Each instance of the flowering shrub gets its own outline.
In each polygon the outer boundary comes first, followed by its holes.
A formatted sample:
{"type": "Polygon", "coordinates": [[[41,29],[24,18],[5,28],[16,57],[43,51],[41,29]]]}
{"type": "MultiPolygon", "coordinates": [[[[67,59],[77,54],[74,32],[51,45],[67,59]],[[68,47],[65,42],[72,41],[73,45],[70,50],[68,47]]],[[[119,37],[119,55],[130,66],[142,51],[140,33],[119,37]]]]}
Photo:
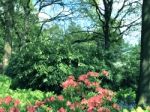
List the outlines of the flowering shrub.
{"type": "Polygon", "coordinates": [[[28,112],[44,111],[45,112],[118,112],[122,109],[121,108],[117,103],[113,102],[113,98],[115,94],[114,92],[108,89],[105,89],[100,86],[101,84],[100,75],[102,74],[103,76],[108,77],[109,75],[110,74],[106,71],[102,71],[102,72],[103,73],[99,74],[95,72],[89,72],[86,74],[80,75],[76,80],[74,76],[72,76],[72,75],[68,77],[66,81],[61,84],[61,85],[63,88],[62,94],[60,95],[54,95],[50,97],[47,97],[42,100],[37,100],[33,103],[30,103],[25,107],[23,109],[19,107],[20,101],[18,100],[16,100],[9,96],[6,97],[2,99],[0,99],[0,112],[6,112],[4,111],[15,112],[19,112],[23,110],[23,111],[28,112]]]}
{"type": "Polygon", "coordinates": [[[0,98],[0,112],[21,112],[19,111],[20,109],[19,110],[20,106],[19,108],[20,101],[18,99],[14,99],[10,96],[6,96],[8,97],[0,98]]]}
{"type": "MultiPolygon", "coordinates": [[[[35,110],[38,110],[43,109],[47,111],[64,112],[106,112],[117,112],[121,110],[121,107],[117,104],[112,101],[113,98],[115,94],[114,93],[114,92],[108,89],[105,89],[100,86],[101,83],[99,78],[99,74],[95,72],[89,72],[86,74],[80,75],[76,80],[74,76],[72,76],[72,75],[68,77],[66,81],[61,84],[61,85],[63,88],[62,94],[57,96],[52,96],[43,100],[44,101],[36,101],[35,104],[27,108],[28,112],[35,112],[35,110]]],[[[106,71],[102,71],[102,74],[106,77],[108,77],[109,73],[106,71]]]]}
{"type": "MultiPolygon", "coordinates": [[[[112,99],[114,94],[111,90],[105,89],[101,87],[100,86],[99,74],[95,72],[89,72],[86,74],[80,75],[76,81],[73,76],[69,76],[67,80],[62,84],[63,89],[63,93],[62,93],[67,100],[68,101],[68,105],[71,110],[82,109],[82,111],[86,111],[91,112],[95,110],[101,112],[102,108],[103,106],[103,108],[109,107],[109,109],[107,108],[106,111],[109,112],[108,110],[114,108],[111,106],[110,105],[114,104],[112,103],[112,99]],[[71,84],[69,82],[75,82],[71,84]],[[75,85],[72,85],[73,84],[75,85]]],[[[108,76],[108,74],[105,70],[105,74],[102,75],[107,76],[108,76]]],[[[104,110],[106,109],[102,109],[104,110]]]]}

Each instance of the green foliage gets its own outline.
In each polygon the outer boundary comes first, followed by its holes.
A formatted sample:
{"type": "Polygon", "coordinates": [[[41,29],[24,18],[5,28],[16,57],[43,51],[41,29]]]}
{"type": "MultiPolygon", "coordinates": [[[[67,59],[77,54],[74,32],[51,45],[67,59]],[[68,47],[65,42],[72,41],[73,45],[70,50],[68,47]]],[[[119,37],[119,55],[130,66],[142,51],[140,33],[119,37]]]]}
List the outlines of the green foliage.
{"type": "Polygon", "coordinates": [[[110,74],[110,79],[104,79],[103,84],[102,82],[103,87],[111,88],[117,90],[120,88],[124,88],[131,87],[136,89],[137,77],[138,77],[139,57],[139,47],[137,46],[133,47],[125,44],[124,45],[122,40],[112,46],[111,50],[108,52],[109,56],[105,59],[103,52],[102,46],[97,46],[97,40],[93,39],[89,41],[94,34],[92,34],[85,32],[79,33],[81,32],[71,33],[78,30],[83,30],[80,26],[72,23],[69,27],[65,35],[63,33],[62,29],[57,26],[58,25],[54,26],[49,29],[45,29],[40,37],[34,38],[30,38],[30,42],[26,43],[26,45],[20,49],[20,51],[16,50],[12,55],[9,66],[6,72],[7,75],[13,78],[13,83],[12,87],[15,88],[17,87],[24,88],[42,89],[47,91],[50,90],[58,92],[62,88],[58,86],[62,82],[67,78],[68,74],[76,74],[75,77],[77,77],[81,74],[84,74],[85,72],[92,71],[101,72],[102,69],[108,70],[110,74]]]}
{"type": "Polygon", "coordinates": [[[104,87],[111,88],[115,90],[119,90],[119,88],[126,88],[131,87],[135,89],[137,88],[137,82],[139,71],[139,63],[140,58],[139,53],[140,49],[139,45],[134,46],[124,43],[124,39],[120,39],[117,41],[115,41],[114,40],[118,38],[122,38],[123,37],[118,37],[118,33],[114,33],[111,38],[113,39],[114,43],[111,43],[111,46],[109,51],[104,51],[102,41],[98,44],[100,37],[99,37],[93,33],[81,32],[79,30],[83,29],[73,23],[72,26],[69,27],[67,31],[68,35],[66,33],[66,40],[69,40],[70,46],[71,44],[71,49],[74,55],[78,55],[79,57],[78,63],[78,67],[74,69],[73,74],[75,74],[79,75],[84,73],[88,71],[94,71],[101,72],[101,69],[105,69],[109,71],[110,75],[111,78],[109,80],[105,79],[104,80],[102,84],[104,87]],[[70,33],[72,32],[77,32],[75,33],[70,33]],[[92,37],[95,36],[94,38],[92,37]]]}
{"type": "Polygon", "coordinates": [[[3,98],[9,96],[13,97],[15,99],[19,99],[21,103],[20,107],[23,108],[28,104],[31,104],[37,100],[42,100],[46,98],[47,97],[51,97],[49,96],[55,95],[51,92],[45,92],[47,93],[37,90],[32,91],[31,89],[18,89],[14,90],[10,89],[11,81],[12,80],[8,77],[4,75],[1,75],[0,78],[0,98],[3,98]]]}
{"type": "MultiPolygon", "coordinates": [[[[119,90],[116,95],[116,99],[119,100],[116,102],[122,103],[126,104],[123,106],[127,105],[131,105],[131,103],[134,108],[135,104],[135,100],[136,96],[135,91],[132,90],[134,89],[129,88],[124,90],[119,90]]],[[[124,104],[122,104],[122,105],[123,105],[124,104]]]]}
{"type": "Polygon", "coordinates": [[[57,39],[51,35],[47,34],[53,32],[51,33],[62,31],[55,27],[51,27],[50,32],[46,32],[49,30],[45,30],[47,36],[41,36],[37,39],[33,38],[33,40],[25,45],[21,50],[12,54],[12,58],[11,58],[9,66],[6,72],[7,75],[13,78],[13,83],[12,87],[17,88],[15,87],[39,89],[50,90],[59,91],[61,90],[57,88],[61,82],[65,80],[68,75],[68,74],[72,74],[72,68],[73,70],[75,60],[79,60],[77,55],[73,55],[69,49],[69,45],[63,42],[60,38],[57,39]]]}
{"type": "Polygon", "coordinates": [[[139,55],[140,50],[139,45],[135,46],[130,46],[127,44],[126,44],[123,46],[121,58],[117,60],[117,61],[113,63],[113,68],[114,66],[112,73],[113,75],[113,79],[116,86],[116,88],[125,88],[123,89],[128,88],[130,87],[133,88],[135,91],[137,87],[137,83],[139,74],[140,58],[140,53],[139,55]]]}
{"type": "Polygon", "coordinates": [[[8,91],[11,84],[11,79],[6,76],[2,74],[0,74],[0,93],[4,93],[8,91]]]}

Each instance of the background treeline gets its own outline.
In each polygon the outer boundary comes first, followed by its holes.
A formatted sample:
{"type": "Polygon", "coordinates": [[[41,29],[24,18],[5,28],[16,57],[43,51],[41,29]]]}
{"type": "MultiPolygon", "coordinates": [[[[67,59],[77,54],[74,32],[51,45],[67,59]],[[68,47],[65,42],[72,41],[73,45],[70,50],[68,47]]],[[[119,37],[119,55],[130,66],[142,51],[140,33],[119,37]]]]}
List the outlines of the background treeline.
{"type": "Polygon", "coordinates": [[[110,75],[109,79],[104,78],[101,86],[115,90],[123,89],[131,87],[136,91],[137,85],[137,80],[139,72],[140,49],[139,45],[131,45],[125,42],[123,38],[125,35],[135,31],[139,28],[141,11],[141,4],[139,0],[135,1],[125,0],[121,2],[121,6],[118,10],[113,7],[120,1],[114,0],[104,0],[101,2],[94,0],[83,0],[67,1],[67,2],[59,0],[38,0],[35,2],[28,0],[4,0],[0,2],[1,11],[0,9],[0,59],[2,63],[1,68],[1,72],[11,77],[13,80],[11,87],[14,88],[25,88],[40,89],[46,91],[54,91],[58,94],[61,89],[60,85],[71,73],[76,77],[89,71],[101,72],[103,69],[109,71],[110,75]],[[43,14],[47,13],[48,18],[39,19],[38,15],[43,14]],[[47,6],[55,7],[55,10],[46,9],[47,6]],[[65,9],[59,11],[58,9],[65,9]]]}

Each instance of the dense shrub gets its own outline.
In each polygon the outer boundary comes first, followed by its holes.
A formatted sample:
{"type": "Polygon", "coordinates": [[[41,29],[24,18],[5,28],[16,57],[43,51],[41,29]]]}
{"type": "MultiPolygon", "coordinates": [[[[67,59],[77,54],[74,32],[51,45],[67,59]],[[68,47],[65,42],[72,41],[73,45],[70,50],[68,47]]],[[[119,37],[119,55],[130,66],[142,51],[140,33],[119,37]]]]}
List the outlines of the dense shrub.
{"type": "Polygon", "coordinates": [[[117,92],[115,96],[115,99],[118,101],[116,101],[121,107],[125,109],[125,108],[129,110],[134,109],[132,108],[136,107],[136,102],[135,104],[136,99],[136,95],[135,91],[131,88],[127,88],[129,89],[122,89],[118,91],[117,92]]]}
{"type": "Polygon", "coordinates": [[[28,104],[35,102],[37,100],[41,100],[47,97],[49,97],[55,94],[52,93],[54,92],[43,92],[39,90],[35,90],[33,91],[30,89],[20,89],[14,90],[10,89],[11,81],[12,80],[8,77],[5,77],[7,76],[1,74],[0,77],[0,98],[2,98],[10,96],[14,99],[19,99],[21,103],[20,102],[20,106],[21,108],[28,104]]]}
{"type": "Polygon", "coordinates": [[[31,108],[33,112],[36,110],[41,110],[45,109],[50,111],[61,112],[90,112],[94,111],[99,112],[117,112],[121,110],[121,107],[113,101],[113,96],[114,98],[115,93],[110,90],[100,87],[100,82],[98,78],[99,77],[103,77],[102,75],[106,76],[104,77],[109,77],[107,71],[103,71],[103,74],[99,74],[95,72],[89,72],[86,74],[80,75],[76,80],[74,76],[69,76],[66,81],[61,84],[61,85],[63,88],[62,94],[58,96],[52,96],[41,101],[37,101],[33,104],[35,105],[30,106],[30,110],[31,108]]]}
{"type": "Polygon", "coordinates": [[[109,79],[109,74],[107,71],[103,71],[102,74],[99,74],[95,72],[89,72],[86,74],[80,75],[76,80],[74,76],[69,76],[66,81],[64,81],[61,85],[63,89],[62,94],[60,95],[55,95],[48,97],[46,97],[41,100],[39,99],[34,102],[31,102],[26,105],[23,106],[19,105],[19,102],[21,102],[17,100],[12,98],[11,96],[7,96],[2,99],[1,100],[0,105],[2,111],[2,109],[7,110],[14,110],[18,112],[20,111],[18,110],[30,112],[41,111],[45,111],[64,112],[90,112],[94,111],[101,112],[103,111],[110,112],[110,110],[116,112],[120,110],[121,109],[120,106],[113,102],[113,100],[112,100],[115,94],[110,90],[100,87],[100,80],[97,78],[108,77],[109,79]],[[16,104],[17,102],[17,106],[16,104]]]}
{"type": "MultiPolygon", "coordinates": [[[[37,42],[29,43],[22,49],[16,53],[12,55],[9,66],[6,72],[6,74],[12,78],[13,80],[12,84],[12,88],[19,88],[17,87],[23,88],[27,88],[48,90],[55,90],[55,88],[59,88],[60,83],[66,79],[68,75],[72,73],[71,70],[70,64],[70,61],[74,61],[74,60],[69,58],[69,55],[67,49],[65,45],[62,46],[59,41],[57,42],[55,42],[50,40],[44,41],[44,40],[41,42],[37,42]]],[[[55,91],[60,91],[60,89],[59,89],[55,91]]]]}
{"type": "MultiPolygon", "coordinates": [[[[140,54],[139,56],[140,49],[138,45],[136,46],[130,46],[127,44],[128,45],[124,45],[124,48],[123,46],[121,54],[117,54],[122,56],[119,57],[121,58],[115,58],[115,60],[110,60],[110,65],[112,65],[107,68],[107,69],[111,71],[111,82],[109,86],[109,88],[111,87],[112,89],[117,91],[121,89],[126,89],[130,88],[134,89],[134,92],[137,88],[137,84],[139,75],[140,59],[140,54]]],[[[107,85],[107,82],[104,84],[107,85]]]]}

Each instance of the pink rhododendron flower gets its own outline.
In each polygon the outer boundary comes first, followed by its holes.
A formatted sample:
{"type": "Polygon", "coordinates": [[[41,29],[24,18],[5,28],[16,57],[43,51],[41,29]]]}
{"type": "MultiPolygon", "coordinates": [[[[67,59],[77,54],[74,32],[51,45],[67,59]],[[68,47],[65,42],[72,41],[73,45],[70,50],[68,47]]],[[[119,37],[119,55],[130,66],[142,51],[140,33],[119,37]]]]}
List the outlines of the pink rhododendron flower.
{"type": "Polygon", "coordinates": [[[76,102],[73,103],[69,106],[71,110],[76,110],[74,109],[80,106],[80,103],[76,102]]]}
{"type": "Polygon", "coordinates": [[[108,100],[111,101],[112,98],[114,94],[113,93],[111,90],[100,88],[102,87],[98,87],[97,89],[96,87],[96,91],[108,100]]]}
{"type": "Polygon", "coordinates": [[[20,103],[20,99],[19,101],[18,99],[14,101],[14,106],[17,107],[20,103]]]}
{"type": "Polygon", "coordinates": [[[56,99],[54,98],[56,97],[52,96],[46,100],[48,100],[48,101],[52,102],[56,99]]]}
{"type": "Polygon", "coordinates": [[[107,77],[109,74],[109,72],[105,70],[104,71],[103,69],[102,74],[107,77]]]}
{"type": "Polygon", "coordinates": [[[95,112],[93,110],[94,108],[93,107],[89,107],[87,110],[87,112],[95,112]]]}
{"type": "Polygon", "coordinates": [[[57,97],[59,101],[63,101],[64,99],[65,98],[61,95],[60,95],[57,97]]]}
{"type": "Polygon", "coordinates": [[[45,103],[42,101],[36,101],[35,104],[36,107],[39,107],[45,103]]]}
{"type": "Polygon", "coordinates": [[[71,110],[76,110],[74,109],[80,106],[80,103],[78,102],[70,103],[72,102],[68,101],[66,103],[67,107],[68,105],[71,110]]]}
{"type": "Polygon", "coordinates": [[[75,110],[75,105],[73,103],[69,106],[71,110],[75,110]]]}
{"type": "Polygon", "coordinates": [[[100,94],[105,95],[109,95],[109,93],[108,89],[104,89],[104,88],[99,87],[95,89],[97,90],[96,91],[100,94]]]}
{"type": "Polygon", "coordinates": [[[0,107],[0,112],[6,112],[4,108],[0,107]]]}
{"type": "Polygon", "coordinates": [[[99,77],[99,73],[95,72],[88,72],[87,74],[88,76],[99,77]]]}
{"type": "Polygon", "coordinates": [[[75,80],[74,76],[70,75],[72,76],[68,76],[68,80],[69,79],[75,80]]]}
{"type": "Polygon", "coordinates": [[[91,82],[87,79],[85,79],[84,82],[87,87],[90,87],[91,86],[91,82]]]}
{"type": "Polygon", "coordinates": [[[97,89],[96,87],[96,92],[100,93],[98,94],[103,94],[107,93],[107,90],[104,89],[100,87],[98,87],[97,89]]]}
{"type": "Polygon", "coordinates": [[[27,108],[27,112],[35,112],[36,110],[34,106],[28,106],[27,108]]]}
{"type": "Polygon", "coordinates": [[[98,82],[91,82],[91,83],[90,87],[91,86],[99,87],[100,83],[98,82]]]}
{"type": "Polygon", "coordinates": [[[10,108],[9,112],[20,112],[18,108],[14,107],[10,108]]]}
{"type": "Polygon", "coordinates": [[[62,87],[65,89],[69,87],[75,87],[79,84],[76,82],[71,78],[70,80],[70,78],[68,79],[64,82],[62,83],[62,87]]]}
{"type": "Polygon", "coordinates": [[[62,106],[57,112],[67,112],[62,106]]]}
{"type": "Polygon", "coordinates": [[[71,104],[70,100],[69,102],[68,100],[66,103],[67,106],[70,106],[71,104]]]}
{"type": "Polygon", "coordinates": [[[101,95],[98,95],[94,96],[88,99],[88,107],[96,107],[101,106],[101,105],[103,102],[103,96],[101,95]]]}
{"type": "Polygon", "coordinates": [[[79,81],[83,81],[87,79],[88,77],[88,75],[86,74],[82,75],[81,74],[78,78],[79,81]]]}
{"type": "Polygon", "coordinates": [[[13,100],[11,96],[8,96],[4,98],[4,103],[8,105],[9,104],[10,104],[12,100],[13,100]]]}
{"type": "Polygon", "coordinates": [[[81,104],[86,104],[84,105],[88,104],[88,100],[84,99],[82,99],[81,104]]]}

